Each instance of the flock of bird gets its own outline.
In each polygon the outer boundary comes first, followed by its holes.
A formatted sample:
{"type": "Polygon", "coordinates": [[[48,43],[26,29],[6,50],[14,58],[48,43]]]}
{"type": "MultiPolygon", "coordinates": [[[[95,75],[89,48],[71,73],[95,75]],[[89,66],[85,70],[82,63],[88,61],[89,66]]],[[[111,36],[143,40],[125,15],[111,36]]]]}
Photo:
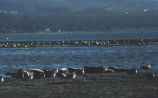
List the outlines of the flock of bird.
{"type": "Polygon", "coordinates": [[[62,46],[101,46],[116,45],[143,45],[147,44],[151,42],[157,41],[158,40],[144,39],[134,39],[132,40],[71,40],[55,41],[0,41],[0,48],[11,48],[26,47],[43,47],[48,46],[46,47],[50,46],[48,47],[59,46],[57,45],[62,46]]]}
{"type": "MultiPolygon", "coordinates": [[[[55,69],[57,68],[46,69],[40,70],[42,69],[33,69],[21,68],[15,73],[8,72],[6,73],[5,74],[12,77],[12,78],[23,79],[28,79],[32,80],[33,79],[50,78],[54,78],[71,79],[75,79],[77,76],[82,75],[86,73],[105,73],[122,72],[126,72],[128,74],[136,74],[138,73],[138,69],[134,68],[125,68],[113,67],[109,67],[102,65],[100,66],[84,66],[84,68],[67,68],[55,69]]],[[[144,65],[140,67],[140,69],[147,70],[151,69],[151,67],[148,63],[147,65],[144,65]]],[[[152,73],[146,75],[146,76],[151,77],[155,77],[155,73],[152,72],[152,73]]],[[[0,81],[3,82],[5,81],[5,77],[0,76],[0,81]]]]}

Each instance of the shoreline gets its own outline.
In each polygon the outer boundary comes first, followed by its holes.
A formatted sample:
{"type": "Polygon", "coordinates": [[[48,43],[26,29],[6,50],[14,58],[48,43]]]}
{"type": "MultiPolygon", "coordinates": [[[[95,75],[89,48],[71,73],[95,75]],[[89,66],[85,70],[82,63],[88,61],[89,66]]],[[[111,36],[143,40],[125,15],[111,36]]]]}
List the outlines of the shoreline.
{"type": "Polygon", "coordinates": [[[157,75],[153,78],[145,76],[145,75],[150,72],[143,72],[136,74],[127,74],[123,72],[117,72],[113,73],[93,73],[85,74],[74,79],[63,79],[57,78],[51,79],[47,78],[45,79],[41,79],[27,80],[10,78],[3,83],[0,83],[0,89],[1,93],[0,94],[1,98],[121,98],[150,98],[157,98],[158,96],[158,83],[157,85],[158,79],[158,75],[157,77],[158,72],[154,73],[157,75]]]}

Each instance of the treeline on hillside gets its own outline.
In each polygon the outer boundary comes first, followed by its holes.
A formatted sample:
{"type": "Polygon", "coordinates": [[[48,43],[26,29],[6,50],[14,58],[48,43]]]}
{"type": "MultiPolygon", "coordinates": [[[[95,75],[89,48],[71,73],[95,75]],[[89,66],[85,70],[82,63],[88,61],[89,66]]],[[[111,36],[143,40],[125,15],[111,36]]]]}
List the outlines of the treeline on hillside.
{"type": "Polygon", "coordinates": [[[127,0],[98,0],[77,0],[79,1],[72,0],[66,1],[68,0],[0,0],[0,32],[6,33],[16,32],[14,33],[23,32],[54,32],[58,31],[58,30],[71,32],[76,31],[101,31],[99,32],[106,31],[111,31],[115,28],[117,29],[124,30],[128,28],[132,28],[136,29],[143,28],[157,28],[158,26],[158,20],[157,22],[158,13],[157,6],[158,2],[155,0],[150,1],[148,0],[135,0],[131,1],[127,0]],[[156,8],[151,10],[150,9],[150,8],[156,8]]]}
{"type": "Polygon", "coordinates": [[[105,15],[101,16],[93,15],[89,16],[91,15],[57,15],[59,16],[53,15],[40,15],[36,14],[28,15],[16,15],[4,14],[0,14],[0,32],[8,32],[6,33],[15,32],[39,32],[37,31],[46,32],[55,32],[59,30],[60,29],[63,31],[110,31],[114,28],[122,29],[131,28],[137,28],[135,29],[142,28],[157,28],[158,26],[158,21],[156,21],[158,16],[158,15],[129,15],[123,14],[117,15],[119,14],[111,15],[105,15]]]}

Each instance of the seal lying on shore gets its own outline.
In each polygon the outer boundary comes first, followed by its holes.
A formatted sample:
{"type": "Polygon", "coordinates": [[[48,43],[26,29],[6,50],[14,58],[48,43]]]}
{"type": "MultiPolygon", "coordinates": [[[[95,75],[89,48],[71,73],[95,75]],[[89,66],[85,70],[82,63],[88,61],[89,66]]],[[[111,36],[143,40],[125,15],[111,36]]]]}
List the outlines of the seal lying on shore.
{"type": "Polygon", "coordinates": [[[14,78],[23,79],[37,79],[45,77],[44,71],[43,71],[39,69],[30,69],[24,68],[20,68],[17,73],[13,73],[7,72],[6,75],[8,75],[14,78]]]}
{"type": "Polygon", "coordinates": [[[69,73],[68,69],[66,68],[62,68],[58,70],[58,73],[56,73],[56,77],[62,78],[66,78],[68,73],[69,73]]]}
{"type": "Polygon", "coordinates": [[[16,78],[24,79],[28,78],[29,79],[33,79],[34,77],[34,73],[32,72],[28,69],[24,68],[20,68],[17,73],[16,76],[16,78]]]}
{"type": "Polygon", "coordinates": [[[66,76],[66,79],[75,79],[76,77],[76,73],[74,72],[71,73],[66,76]]]}
{"type": "Polygon", "coordinates": [[[84,69],[82,68],[68,68],[68,70],[70,73],[74,73],[73,72],[78,75],[83,75],[84,73],[84,69]]]}
{"type": "Polygon", "coordinates": [[[149,64],[145,65],[144,65],[139,68],[141,69],[147,70],[151,69],[151,65],[149,64]]]}
{"type": "Polygon", "coordinates": [[[133,68],[129,70],[128,69],[127,74],[137,74],[138,72],[139,71],[135,68],[133,68]]]}
{"type": "Polygon", "coordinates": [[[105,65],[102,65],[97,67],[93,66],[84,66],[84,69],[85,73],[102,73],[106,71],[107,69],[103,66],[105,65]]]}
{"type": "Polygon", "coordinates": [[[116,72],[127,72],[127,74],[137,74],[138,72],[139,71],[135,68],[130,69],[132,68],[124,68],[112,67],[108,67],[108,69],[114,70],[116,72]]]}
{"type": "Polygon", "coordinates": [[[56,72],[56,77],[64,79],[75,79],[77,75],[77,71],[79,75],[80,74],[80,70],[82,74],[82,70],[80,69],[66,68],[62,68],[60,69],[59,70],[57,74],[56,72]]]}
{"type": "Polygon", "coordinates": [[[31,72],[33,72],[33,76],[35,80],[36,79],[45,78],[45,72],[43,70],[39,69],[30,69],[31,72]]]}
{"type": "Polygon", "coordinates": [[[57,72],[58,74],[58,69],[51,68],[53,69],[45,69],[43,70],[45,74],[45,77],[48,78],[56,77],[57,72]]]}
{"type": "Polygon", "coordinates": [[[132,69],[127,68],[123,68],[115,67],[108,67],[108,69],[111,69],[115,71],[116,72],[127,72],[131,70],[132,69]]]}

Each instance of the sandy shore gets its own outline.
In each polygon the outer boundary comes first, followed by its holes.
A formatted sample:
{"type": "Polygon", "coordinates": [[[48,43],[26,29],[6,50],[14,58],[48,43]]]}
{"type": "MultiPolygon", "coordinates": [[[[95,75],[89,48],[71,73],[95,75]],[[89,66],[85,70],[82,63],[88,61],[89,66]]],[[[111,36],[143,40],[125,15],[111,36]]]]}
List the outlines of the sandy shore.
{"type": "Polygon", "coordinates": [[[152,78],[146,77],[145,74],[147,73],[141,73],[134,75],[123,73],[100,73],[98,74],[86,74],[82,76],[77,77],[77,78],[72,80],[72,79],[66,80],[68,79],[61,79],[57,78],[53,79],[45,79],[25,80],[19,80],[11,78],[6,80],[4,83],[0,83],[0,98],[158,98],[158,79],[157,75],[158,73],[156,73],[156,77],[152,78]]]}

